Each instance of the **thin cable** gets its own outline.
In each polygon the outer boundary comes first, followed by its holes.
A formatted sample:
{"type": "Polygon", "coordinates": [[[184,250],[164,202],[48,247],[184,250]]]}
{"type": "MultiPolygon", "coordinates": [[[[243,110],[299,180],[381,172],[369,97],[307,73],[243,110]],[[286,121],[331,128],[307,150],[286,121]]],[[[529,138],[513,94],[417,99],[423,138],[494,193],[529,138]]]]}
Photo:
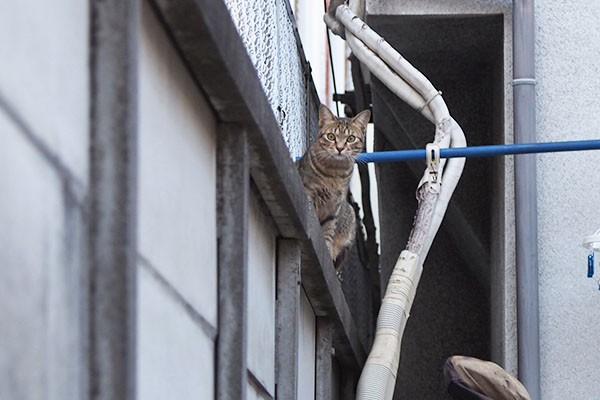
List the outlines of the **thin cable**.
{"type": "MultiPolygon", "coordinates": [[[[337,88],[336,84],[335,73],[333,63],[332,51],[331,44],[329,28],[326,25],[326,30],[328,45],[330,65],[332,75],[334,91],[334,98],[337,97],[337,88]]],[[[338,101],[335,101],[337,117],[339,118],[340,116],[338,101]]],[[[327,13],[327,0],[323,0],[325,13],[327,13]]]]}

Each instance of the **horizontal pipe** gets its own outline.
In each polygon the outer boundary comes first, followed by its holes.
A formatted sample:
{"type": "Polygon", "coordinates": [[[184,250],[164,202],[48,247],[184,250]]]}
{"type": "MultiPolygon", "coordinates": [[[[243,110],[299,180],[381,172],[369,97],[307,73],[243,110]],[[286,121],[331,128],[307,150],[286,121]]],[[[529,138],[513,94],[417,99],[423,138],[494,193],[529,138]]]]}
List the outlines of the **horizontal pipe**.
{"type": "MultiPolygon", "coordinates": [[[[531,143],[521,144],[499,145],[473,146],[468,147],[446,148],[440,150],[440,158],[478,157],[538,153],[590,150],[600,149],[600,140],[585,140],[581,141],[552,142],[544,143],[531,143]]],[[[426,149],[415,149],[413,150],[406,150],[390,151],[367,153],[361,153],[357,158],[356,162],[391,162],[426,159],[426,149]]]]}

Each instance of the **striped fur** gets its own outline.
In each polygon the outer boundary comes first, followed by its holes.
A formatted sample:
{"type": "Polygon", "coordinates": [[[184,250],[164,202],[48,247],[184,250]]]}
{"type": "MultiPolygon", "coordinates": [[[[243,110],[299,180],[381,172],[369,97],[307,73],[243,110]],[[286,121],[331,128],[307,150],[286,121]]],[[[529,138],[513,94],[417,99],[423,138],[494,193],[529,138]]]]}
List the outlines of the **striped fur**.
{"type": "Polygon", "coordinates": [[[365,110],[352,119],[337,119],[326,106],[320,104],[319,113],[319,131],[317,140],[297,163],[297,166],[307,193],[319,219],[329,251],[338,271],[347,250],[355,239],[356,221],[354,212],[347,200],[349,184],[356,156],[361,152],[364,146],[366,128],[370,118],[370,110],[365,110]]]}

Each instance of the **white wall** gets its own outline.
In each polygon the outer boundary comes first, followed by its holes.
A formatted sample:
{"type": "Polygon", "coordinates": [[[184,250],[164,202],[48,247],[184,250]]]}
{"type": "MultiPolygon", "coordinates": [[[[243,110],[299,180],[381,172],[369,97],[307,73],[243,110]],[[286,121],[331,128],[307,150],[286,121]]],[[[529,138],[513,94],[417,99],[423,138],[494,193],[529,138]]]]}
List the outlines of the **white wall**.
{"type": "MultiPolygon", "coordinates": [[[[214,344],[181,306],[181,300],[193,307],[209,324],[216,325],[215,136],[215,120],[151,11],[147,6],[143,12],[140,61],[139,244],[142,261],[139,275],[138,376],[140,398],[212,398],[213,379],[214,344]]],[[[279,26],[273,25],[273,18],[281,13],[282,2],[239,3],[229,0],[228,5],[248,48],[291,152],[300,156],[305,146],[305,94],[294,43],[288,19],[282,17],[279,26]],[[279,106],[288,112],[284,115],[278,112],[279,106]]],[[[250,375],[248,393],[249,399],[267,399],[275,396],[275,313],[276,227],[253,192],[249,204],[247,363],[250,375]]],[[[302,385],[299,389],[301,399],[314,399],[315,316],[304,297],[300,344],[307,353],[300,358],[302,385]]]]}
{"type": "Polygon", "coordinates": [[[275,277],[276,256],[275,231],[272,221],[262,210],[256,197],[251,194],[249,205],[248,248],[248,290],[247,313],[248,322],[247,350],[247,364],[250,371],[267,391],[271,396],[275,395],[275,277]]]}
{"type": "Polygon", "coordinates": [[[298,400],[314,400],[315,396],[315,380],[316,358],[316,319],[310,303],[304,291],[305,290],[301,290],[299,323],[298,364],[298,400]]]}
{"type": "Polygon", "coordinates": [[[88,3],[77,0],[61,0],[50,3],[33,0],[25,0],[17,2],[1,2],[0,7],[0,59],[4,60],[0,73],[0,89],[3,94],[26,120],[28,124],[83,183],[88,181],[88,154],[87,149],[89,141],[88,129],[89,109],[88,83],[89,46],[88,3]]]}
{"type": "Polygon", "coordinates": [[[212,398],[214,383],[214,338],[208,337],[192,313],[186,312],[186,306],[190,307],[213,328],[217,323],[216,160],[216,122],[208,104],[199,91],[149,6],[144,3],[141,23],[139,69],[139,125],[138,230],[139,252],[143,259],[140,264],[138,283],[138,395],[139,399],[192,398],[212,398]]]}
{"type": "MultiPolygon", "coordinates": [[[[284,0],[265,1],[261,0],[226,0],[225,2],[256,69],[264,90],[271,104],[274,115],[280,124],[283,136],[293,157],[302,155],[307,147],[311,116],[307,115],[307,87],[298,55],[292,22],[288,16],[284,0]]],[[[249,383],[248,395],[252,400],[265,398],[264,388],[270,396],[274,396],[275,291],[276,231],[270,218],[264,214],[257,199],[251,196],[249,223],[248,326],[248,369],[260,384],[249,383]]],[[[314,395],[315,317],[308,301],[304,296],[300,321],[299,344],[301,351],[299,362],[299,399],[312,399],[314,395]]],[[[311,61],[315,81],[321,79],[322,84],[317,84],[317,90],[324,89],[325,70],[321,64],[325,59],[315,62],[311,61]]],[[[308,6],[307,2],[296,1],[292,6],[298,18],[300,3],[308,6]]],[[[343,88],[344,70],[339,67],[339,87],[343,88]]],[[[325,25],[321,22],[321,38],[318,45],[324,44],[325,25]]],[[[298,23],[300,30],[309,30],[315,26],[298,23]]],[[[316,6],[319,16],[319,22],[322,15],[316,6]]]]}
{"type": "Polygon", "coordinates": [[[0,296],[0,399],[81,399],[86,392],[86,364],[83,352],[86,335],[82,318],[86,309],[85,282],[83,272],[85,268],[83,206],[88,174],[88,80],[88,3],[75,0],[51,2],[27,1],[0,3],[0,116],[0,236],[0,275],[3,281],[0,296]]]}
{"type": "MultiPolygon", "coordinates": [[[[87,396],[87,334],[86,227],[84,217],[89,171],[89,12],[86,1],[62,0],[48,4],[29,0],[0,4],[0,72],[0,224],[0,274],[4,282],[0,300],[0,399],[79,399],[87,396]]],[[[216,151],[217,121],[150,6],[143,0],[139,44],[138,198],[137,367],[137,396],[141,399],[211,399],[214,394],[215,329],[217,322],[216,151]]],[[[253,196],[250,204],[248,368],[272,397],[274,393],[274,345],[276,230],[253,196]]],[[[275,113],[292,154],[300,156],[306,147],[306,92],[290,21],[282,12],[283,0],[271,7],[277,22],[276,68],[268,72],[260,57],[254,59],[275,112],[281,106],[286,113],[275,113]]],[[[302,355],[304,400],[314,392],[314,313],[304,297],[302,345],[309,353],[302,355]]],[[[264,53],[254,43],[246,42],[256,58],[264,53]]],[[[264,19],[262,24],[272,24],[273,19],[264,19]]]]}
{"type": "MultiPolygon", "coordinates": [[[[600,213],[598,195],[600,184],[599,163],[600,155],[598,151],[538,155],[538,205],[540,296],[540,320],[542,395],[543,399],[596,399],[600,390],[600,359],[594,351],[600,347],[600,320],[597,316],[600,299],[598,288],[598,275],[593,279],[586,278],[587,252],[581,246],[582,238],[600,228],[600,213]]],[[[597,22],[600,15],[600,3],[586,1],[564,2],[536,1],[536,16],[537,133],[538,141],[557,141],[587,139],[598,139],[597,118],[600,108],[597,94],[600,87],[598,76],[598,55],[600,51],[600,29],[597,22]]]]}

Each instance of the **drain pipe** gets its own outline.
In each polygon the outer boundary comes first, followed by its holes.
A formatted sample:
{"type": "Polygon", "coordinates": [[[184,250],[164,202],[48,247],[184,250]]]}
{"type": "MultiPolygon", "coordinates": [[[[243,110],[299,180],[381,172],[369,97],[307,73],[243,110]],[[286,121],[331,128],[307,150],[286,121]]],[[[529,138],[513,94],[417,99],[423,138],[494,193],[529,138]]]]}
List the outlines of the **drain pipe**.
{"type": "MultiPolygon", "coordinates": [[[[536,172],[536,154],[515,156],[515,192],[516,248],[517,310],[518,344],[518,371],[519,379],[527,389],[533,400],[540,400],[540,357],[539,324],[538,271],[538,247],[536,172]]],[[[513,97],[514,137],[515,143],[531,143],[536,141],[535,56],[534,0],[513,0],[513,97]]]]}

